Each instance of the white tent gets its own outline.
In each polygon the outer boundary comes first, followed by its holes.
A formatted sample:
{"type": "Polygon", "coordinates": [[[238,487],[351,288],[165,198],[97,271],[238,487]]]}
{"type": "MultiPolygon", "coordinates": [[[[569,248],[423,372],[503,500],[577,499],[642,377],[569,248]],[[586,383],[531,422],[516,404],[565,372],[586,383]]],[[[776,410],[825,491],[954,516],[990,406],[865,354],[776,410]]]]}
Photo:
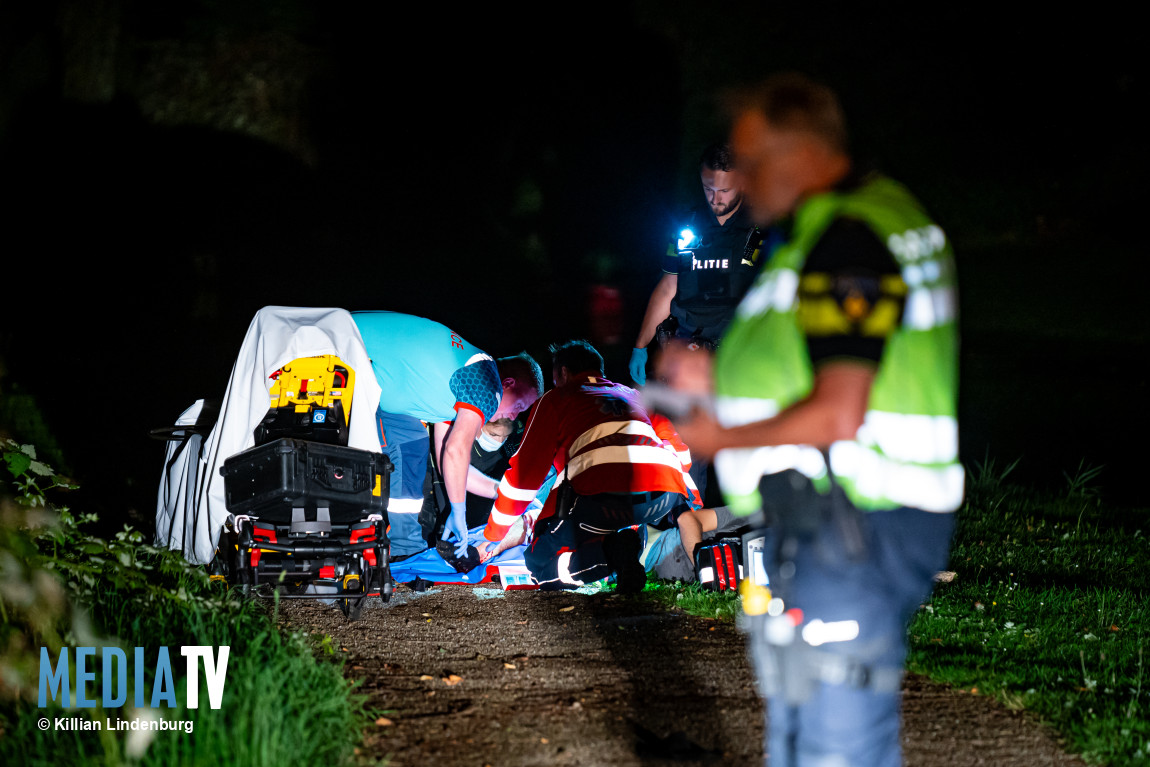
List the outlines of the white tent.
{"type": "MultiPolygon", "coordinates": [[[[157,503],[156,544],[181,551],[192,564],[207,564],[213,557],[222,527],[228,518],[220,469],[227,458],[254,445],[254,430],[269,410],[270,374],[296,358],[335,354],[357,374],[350,414],[349,446],[380,453],[375,416],[381,393],[360,334],[349,312],[340,308],[265,307],[256,314],[243,341],[227,387],[216,425],[206,437],[195,436],[169,445],[157,503]]],[[[203,405],[202,399],[182,413],[176,425],[190,426],[196,423],[203,405]]]]}

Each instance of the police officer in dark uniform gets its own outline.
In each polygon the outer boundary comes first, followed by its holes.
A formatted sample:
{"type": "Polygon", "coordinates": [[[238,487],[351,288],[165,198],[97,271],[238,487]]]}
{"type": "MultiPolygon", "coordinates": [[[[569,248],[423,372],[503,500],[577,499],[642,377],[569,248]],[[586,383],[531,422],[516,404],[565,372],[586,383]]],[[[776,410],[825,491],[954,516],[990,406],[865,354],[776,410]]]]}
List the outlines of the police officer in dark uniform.
{"type": "Polygon", "coordinates": [[[700,176],[706,204],[697,206],[680,224],[663,260],[663,276],[652,294],[632,353],[629,369],[632,379],[641,386],[646,380],[647,345],[654,339],[661,345],[671,338],[684,339],[703,348],[714,349],[730,321],[734,311],[759,269],[763,233],[754,224],[742,200],[740,181],[734,171],[730,149],[725,143],[709,146],[701,157],[700,176]]]}

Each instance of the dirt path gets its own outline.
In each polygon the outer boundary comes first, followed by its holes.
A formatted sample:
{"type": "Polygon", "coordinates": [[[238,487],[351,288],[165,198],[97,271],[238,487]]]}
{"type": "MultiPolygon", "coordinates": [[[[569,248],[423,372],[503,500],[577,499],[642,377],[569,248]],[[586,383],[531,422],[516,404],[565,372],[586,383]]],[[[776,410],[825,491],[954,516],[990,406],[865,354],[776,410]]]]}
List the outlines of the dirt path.
{"type": "MultiPolygon", "coordinates": [[[[390,757],[389,765],[446,767],[544,765],[761,765],[762,711],[740,633],[730,624],[660,611],[644,601],[606,594],[501,592],[483,587],[443,586],[419,595],[401,587],[389,605],[372,599],[359,622],[348,623],[337,609],[303,599],[280,605],[283,622],[291,627],[327,633],[347,655],[349,675],[363,680],[372,707],[387,713],[367,735],[365,749],[372,757],[390,757]]],[[[917,677],[906,683],[904,742],[906,765],[1080,765],[1084,762],[1063,753],[1054,737],[1020,713],[1009,711],[985,698],[955,693],[917,677]]]]}

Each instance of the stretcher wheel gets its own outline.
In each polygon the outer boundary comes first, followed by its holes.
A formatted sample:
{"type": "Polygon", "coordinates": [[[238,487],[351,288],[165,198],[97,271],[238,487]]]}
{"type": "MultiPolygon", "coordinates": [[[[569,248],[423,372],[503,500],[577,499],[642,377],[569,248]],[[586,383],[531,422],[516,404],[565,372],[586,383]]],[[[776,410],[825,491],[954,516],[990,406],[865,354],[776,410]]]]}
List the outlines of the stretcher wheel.
{"type": "Polygon", "coordinates": [[[232,557],[217,548],[214,556],[207,566],[207,574],[212,582],[218,581],[223,583],[228,586],[233,579],[234,569],[234,562],[232,557]]]}
{"type": "Polygon", "coordinates": [[[256,583],[256,575],[246,555],[252,543],[252,535],[250,526],[245,526],[238,536],[238,543],[235,547],[235,552],[227,557],[230,562],[229,582],[240,595],[245,598],[253,596],[256,583]]]}
{"type": "Polygon", "coordinates": [[[357,584],[363,595],[343,598],[338,600],[339,605],[346,618],[351,621],[359,620],[365,603],[379,577],[378,569],[370,566],[363,562],[363,573],[352,572],[344,576],[343,587],[346,591],[352,584],[357,584]]]}
{"type": "Polygon", "coordinates": [[[342,612],[349,621],[355,621],[360,620],[363,607],[367,600],[367,594],[363,596],[355,598],[343,598],[339,600],[339,605],[342,612]]]}

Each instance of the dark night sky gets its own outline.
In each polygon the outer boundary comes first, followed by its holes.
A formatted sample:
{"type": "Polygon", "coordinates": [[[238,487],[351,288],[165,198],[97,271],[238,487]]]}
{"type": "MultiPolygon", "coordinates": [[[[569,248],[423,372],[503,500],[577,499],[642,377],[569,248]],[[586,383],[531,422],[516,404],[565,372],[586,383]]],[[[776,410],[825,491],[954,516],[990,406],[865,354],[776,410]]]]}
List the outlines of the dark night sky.
{"type": "Polygon", "coordinates": [[[1148,157],[1140,113],[1147,84],[1133,25],[1101,5],[1070,18],[971,6],[900,12],[827,4],[641,2],[455,11],[264,0],[241,6],[204,0],[157,4],[123,1],[125,23],[117,83],[130,82],[158,40],[208,41],[225,28],[234,38],[278,29],[322,59],[299,116],[313,154],[307,159],[238,133],[198,127],[158,127],[140,113],[139,87],[105,105],[80,107],[60,98],[61,49],[50,10],[0,2],[0,173],[18,199],[6,205],[4,353],[11,380],[37,394],[78,475],[127,495],[145,510],[159,472],[159,447],[139,435],[168,421],[198,396],[220,396],[246,324],[257,307],[275,303],[399,309],[442,320],[491,353],[541,352],[548,340],[589,333],[584,292],[593,277],[617,284],[626,300],[627,326],[611,361],[624,359],[647,293],[657,278],[663,230],[694,191],[694,158],[703,143],[722,131],[711,100],[721,88],[783,69],[805,70],[841,91],[860,157],[909,184],[948,230],[958,249],[963,311],[963,434],[966,459],[1019,456],[1042,478],[1075,468],[1079,459],[1107,464],[1103,486],[1121,487],[1140,454],[1132,436],[1147,428],[1143,270],[1133,234],[1148,157]]]}

